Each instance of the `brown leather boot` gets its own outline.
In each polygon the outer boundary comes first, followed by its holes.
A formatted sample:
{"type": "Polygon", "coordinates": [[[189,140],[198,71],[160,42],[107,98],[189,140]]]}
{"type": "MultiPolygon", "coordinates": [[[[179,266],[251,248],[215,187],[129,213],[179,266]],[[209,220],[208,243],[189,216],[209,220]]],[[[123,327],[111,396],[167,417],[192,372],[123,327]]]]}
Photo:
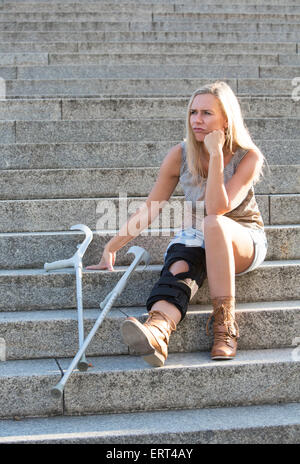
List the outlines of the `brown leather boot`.
{"type": "Polygon", "coordinates": [[[237,323],[235,321],[235,297],[220,297],[212,299],[213,309],[212,315],[210,317],[207,322],[206,329],[207,335],[209,335],[208,325],[212,318],[214,318],[213,328],[214,338],[214,342],[211,353],[211,358],[215,360],[232,359],[235,357],[237,348],[237,339],[239,336],[239,331],[237,323]]]}
{"type": "Polygon", "coordinates": [[[146,322],[142,324],[136,319],[134,317],[130,317],[125,320],[122,325],[121,330],[124,342],[129,346],[135,354],[141,355],[146,362],[155,367],[159,367],[163,366],[168,355],[168,346],[170,334],[177,329],[175,322],[162,312],[158,310],[149,311],[149,316],[146,322]]]}

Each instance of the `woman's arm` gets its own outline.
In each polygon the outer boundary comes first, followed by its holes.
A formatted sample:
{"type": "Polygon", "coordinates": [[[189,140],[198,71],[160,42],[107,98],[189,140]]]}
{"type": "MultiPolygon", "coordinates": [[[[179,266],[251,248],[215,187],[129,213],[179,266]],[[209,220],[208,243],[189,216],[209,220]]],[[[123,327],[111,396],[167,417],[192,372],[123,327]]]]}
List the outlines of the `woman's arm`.
{"type": "Polygon", "coordinates": [[[161,210],[165,202],[169,200],[178,182],[180,174],[181,158],[181,145],[179,144],[172,148],[162,162],[157,179],[146,201],[128,220],[120,229],[117,235],[112,238],[106,245],[101,259],[99,265],[88,266],[87,269],[107,269],[112,270],[115,259],[115,253],[128,243],[131,240],[137,236],[147,227],[153,222],[161,210]]]}
{"type": "Polygon", "coordinates": [[[252,149],[248,151],[240,163],[235,173],[228,182],[224,185],[224,164],[222,147],[224,135],[222,131],[213,131],[205,139],[210,156],[207,182],[205,200],[206,211],[208,215],[210,214],[223,215],[237,207],[243,200],[247,194],[251,186],[253,181],[260,171],[263,163],[263,158],[261,154],[252,149]]]}

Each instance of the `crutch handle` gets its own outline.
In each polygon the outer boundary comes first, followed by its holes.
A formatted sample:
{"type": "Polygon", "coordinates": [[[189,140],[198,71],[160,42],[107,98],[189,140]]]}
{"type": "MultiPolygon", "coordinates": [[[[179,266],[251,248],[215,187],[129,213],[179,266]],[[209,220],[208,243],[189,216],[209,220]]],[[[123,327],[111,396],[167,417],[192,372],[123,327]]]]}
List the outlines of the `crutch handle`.
{"type": "Polygon", "coordinates": [[[81,260],[88,246],[93,238],[93,234],[91,230],[86,225],[82,224],[76,224],[78,225],[71,226],[70,230],[81,230],[85,232],[86,236],[85,240],[79,245],[78,244],[78,249],[75,254],[71,258],[63,260],[56,261],[51,263],[45,263],[44,268],[46,271],[51,270],[80,266],[82,267],[81,260]]]}
{"type": "Polygon", "coordinates": [[[89,227],[83,224],[79,224],[71,226],[70,230],[80,230],[84,232],[85,232],[86,236],[84,241],[79,245],[78,246],[78,250],[77,252],[82,259],[83,256],[88,246],[92,240],[93,238],[93,234],[89,227]]]}

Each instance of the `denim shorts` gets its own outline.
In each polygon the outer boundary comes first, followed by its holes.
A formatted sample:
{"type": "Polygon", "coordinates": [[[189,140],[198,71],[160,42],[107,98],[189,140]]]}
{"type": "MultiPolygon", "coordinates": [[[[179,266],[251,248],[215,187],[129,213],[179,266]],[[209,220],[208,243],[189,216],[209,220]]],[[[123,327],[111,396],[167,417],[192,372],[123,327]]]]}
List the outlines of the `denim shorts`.
{"type": "MultiPolygon", "coordinates": [[[[254,245],[254,252],[255,250],[254,258],[250,266],[244,271],[240,273],[236,274],[237,276],[245,274],[255,269],[262,264],[265,259],[267,251],[267,241],[266,236],[264,230],[254,229],[244,227],[250,234],[252,238],[254,245]]],[[[202,231],[197,229],[191,228],[183,229],[177,233],[168,245],[167,250],[172,245],[176,243],[180,243],[189,246],[201,247],[205,249],[204,235],[202,231]]]]}

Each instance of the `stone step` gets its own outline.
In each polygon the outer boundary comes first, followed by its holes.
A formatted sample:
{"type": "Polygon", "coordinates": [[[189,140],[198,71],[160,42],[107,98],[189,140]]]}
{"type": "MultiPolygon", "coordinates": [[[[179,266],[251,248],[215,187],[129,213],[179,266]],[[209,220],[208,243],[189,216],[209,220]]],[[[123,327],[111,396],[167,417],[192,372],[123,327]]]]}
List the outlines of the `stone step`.
{"type": "MultiPolygon", "coordinates": [[[[110,54],[102,53],[87,53],[86,56],[78,53],[76,54],[49,54],[49,65],[59,64],[64,65],[79,65],[84,61],[86,65],[115,64],[184,64],[189,64],[194,65],[196,59],[198,64],[227,64],[229,61],[232,65],[237,64],[242,66],[252,64],[261,65],[259,64],[268,65],[287,65],[294,66],[300,63],[299,59],[300,55],[290,54],[283,55],[274,53],[266,54],[236,53],[231,54],[227,52],[214,54],[213,51],[209,54],[202,53],[198,54],[182,53],[147,53],[114,53],[110,54]]],[[[7,60],[13,61],[13,53],[7,55],[7,60]]],[[[1,54],[2,60],[4,61],[5,55],[1,54]]],[[[16,58],[21,61],[21,55],[16,58]]]]}
{"type": "MultiPolygon", "coordinates": [[[[100,79],[123,78],[172,78],[176,74],[176,78],[197,78],[200,74],[202,77],[214,77],[219,75],[220,64],[216,64],[212,65],[203,63],[202,65],[180,64],[175,65],[167,64],[160,64],[159,70],[155,64],[141,64],[137,65],[133,64],[111,65],[107,64],[97,65],[73,65],[21,66],[14,68],[6,67],[0,68],[1,77],[8,80],[15,79],[45,80],[66,79],[100,79]]],[[[237,64],[235,65],[224,65],[223,69],[223,78],[241,77],[282,78],[292,78],[300,73],[300,66],[293,66],[289,65],[281,66],[264,66],[253,64],[243,65],[237,64]]]]}
{"type": "MultiPolygon", "coordinates": [[[[177,117],[185,117],[188,105],[189,98],[179,98],[173,97],[163,98],[119,98],[74,99],[50,99],[0,100],[0,120],[26,120],[30,121],[35,120],[67,120],[112,119],[116,118],[121,119],[131,119],[139,116],[140,119],[145,118],[169,118],[175,115],[175,111],[177,117]]],[[[244,117],[253,118],[296,117],[300,117],[300,106],[297,101],[287,97],[238,97],[244,117]]],[[[1,151],[5,148],[1,146],[1,151]]],[[[29,68],[31,71],[35,68],[29,68]]]]}
{"type": "Polygon", "coordinates": [[[291,218],[291,222],[295,224],[299,223],[299,205],[298,203],[299,199],[297,196],[289,195],[273,195],[269,197],[270,201],[269,220],[269,224],[285,224],[289,223],[289,217],[291,218]]]}
{"type": "Polygon", "coordinates": [[[269,78],[277,76],[277,78],[290,78],[292,79],[300,74],[300,66],[284,65],[286,66],[259,66],[259,76],[262,78],[269,78]]]}
{"type": "MultiPolygon", "coordinates": [[[[78,332],[77,309],[58,310],[5,312],[1,313],[0,330],[0,337],[5,340],[6,350],[6,360],[73,357],[78,349],[78,332]]],[[[277,302],[236,303],[236,320],[239,326],[240,338],[238,344],[240,350],[250,350],[293,347],[300,328],[300,301],[281,301],[277,302]]],[[[208,319],[212,312],[212,307],[208,305],[190,305],[189,309],[185,318],[178,326],[176,332],[170,337],[169,353],[181,352],[210,351],[213,341],[213,335],[207,336],[205,330],[208,319]]],[[[128,354],[128,348],[123,342],[121,334],[121,324],[128,316],[137,318],[143,324],[149,315],[144,307],[112,309],[105,319],[87,350],[87,356],[106,356],[128,354]]],[[[89,333],[100,314],[100,309],[84,309],[84,318],[85,336],[89,333]]]]}
{"type": "Polygon", "coordinates": [[[90,12],[100,13],[115,12],[127,12],[129,8],[134,8],[134,12],[147,12],[150,10],[153,12],[175,12],[175,5],[166,3],[158,4],[152,4],[151,2],[143,3],[129,1],[125,3],[120,3],[118,6],[116,3],[107,1],[105,2],[86,2],[83,4],[74,1],[69,3],[50,2],[48,3],[43,2],[17,3],[18,4],[10,3],[5,3],[3,6],[2,11],[7,12],[28,13],[27,12],[49,13],[54,11],[57,13],[90,12]]]}
{"type": "MultiPolygon", "coordinates": [[[[76,199],[20,200],[4,200],[0,201],[0,209],[2,220],[0,224],[0,233],[19,232],[34,232],[65,231],[69,229],[72,224],[84,223],[94,230],[98,229],[115,230],[121,213],[122,224],[128,219],[123,217],[119,207],[125,197],[120,191],[122,195],[119,199],[113,198],[76,199]],[[107,207],[112,208],[113,215],[103,214],[107,207]]],[[[299,194],[280,195],[256,195],[257,202],[266,225],[286,225],[299,224],[299,194]]],[[[141,197],[136,197],[135,201],[130,204],[133,210],[130,214],[134,212],[136,208],[146,199],[141,197]]],[[[179,206],[183,201],[183,197],[177,197],[179,206]]]]}
{"type": "MultiPolygon", "coordinates": [[[[185,117],[187,109],[189,98],[170,98],[150,99],[138,99],[132,100],[119,98],[114,100],[110,99],[94,100],[79,99],[66,101],[62,100],[62,117],[69,120],[76,119],[98,119],[104,117],[110,119],[121,113],[123,119],[138,114],[139,118],[146,117],[159,117],[163,118],[174,115],[174,110],[178,116],[185,117]]],[[[265,117],[297,117],[300,113],[299,103],[290,98],[270,97],[245,97],[241,96],[239,99],[244,117],[265,117]]],[[[45,99],[41,103],[45,106],[45,99]]],[[[18,114],[20,114],[20,108],[18,108],[18,114]]],[[[19,119],[17,118],[8,118],[11,119],[19,119]]]]}
{"type": "Polygon", "coordinates": [[[21,65],[42,64],[48,64],[48,53],[78,53],[78,43],[67,43],[61,42],[50,43],[28,42],[17,42],[13,43],[9,42],[1,42],[0,47],[0,65],[21,65]],[[34,61],[36,54],[36,62],[34,61]]]}
{"type": "MultiPolygon", "coordinates": [[[[171,13],[182,12],[199,12],[210,13],[212,9],[211,4],[193,4],[182,2],[184,4],[171,4],[163,2],[156,4],[149,1],[145,3],[141,3],[136,1],[116,4],[115,2],[105,1],[107,2],[92,2],[81,4],[81,2],[61,3],[57,2],[53,3],[36,2],[30,3],[19,3],[15,5],[10,3],[5,3],[0,11],[7,12],[26,13],[31,12],[43,14],[46,13],[71,13],[80,12],[87,13],[91,12],[100,14],[113,12],[118,13],[126,13],[129,9],[134,9],[135,14],[151,12],[154,13],[163,13],[167,12],[171,13]]],[[[296,4],[286,5],[282,2],[280,5],[244,4],[236,1],[234,5],[222,4],[215,2],[214,7],[214,12],[243,12],[248,13],[252,12],[271,13],[300,13],[300,6],[296,4]]]]}
{"type": "MultiPolygon", "coordinates": [[[[6,80],[6,98],[40,98],[44,97],[49,98],[53,97],[58,98],[69,97],[91,97],[95,98],[104,97],[138,97],[148,96],[155,97],[167,96],[188,97],[198,88],[207,83],[207,79],[187,79],[173,78],[161,79],[157,78],[147,79],[76,79],[54,80],[6,80]]],[[[227,78],[223,79],[231,86],[232,90],[242,96],[248,96],[252,95],[257,96],[291,96],[295,92],[295,98],[298,98],[298,92],[293,85],[291,79],[238,78],[240,79],[227,78]]],[[[210,80],[222,78],[221,74],[209,77],[210,80]]]]}
{"type": "MultiPolygon", "coordinates": [[[[46,40],[50,33],[59,31],[64,33],[71,32],[106,31],[113,32],[130,31],[135,32],[140,31],[144,32],[149,31],[186,31],[186,22],[182,21],[161,21],[157,22],[151,21],[112,21],[112,22],[98,20],[82,21],[0,21],[0,31],[5,31],[0,34],[1,40],[15,41],[19,40],[27,42],[26,38],[38,38],[46,40]]],[[[272,32],[299,32],[300,23],[290,23],[254,22],[230,22],[218,21],[217,18],[214,22],[202,21],[194,21],[189,23],[189,30],[193,29],[199,32],[235,32],[244,31],[246,27],[248,33],[259,32],[263,33],[272,32]]]]}
{"type": "MultiPolygon", "coordinates": [[[[289,216],[296,218],[297,215],[299,217],[299,208],[298,199],[292,195],[271,195],[270,198],[270,214],[269,218],[270,224],[285,224],[289,223],[289,216]]],[[[298,218],[298,224],[299,220],[298,218]]]]}
{"type": "MultiPolygon", "coordinates": [[[[178,140],[169,141],[129,142],[115,142],[71,143],[50,143],[36,144],[32,143],[24,144],[0,144],[0,169],[31,169],[102,168],[158,167],[172,146],[178,143],[178,140]]],[[[299,157],[298,150],[300,139],[289,140],[285,139],[279,139],[265,140],[255,139],[255,143],[262,151],[270,165],[294,165],[299,164],[299,157]]],[[[49,111],[55,120],[54,107],[45,102],[45,107],[40,110],[45,112],[40,114],[38,109],[31,101],[32,115],[36,111],[38,119],[51,119],[49,111]]],[[[16,116],[15,112],[18,108],[17,104],[13,111],[12,120],[16,116]]],[[[76,108],[72,105],[73,110],[76,114],[76,108]]],[[[58,106],[57,112],[61,111],[58,106]]]]}
{"type": "Polygon", "coordinates": [[[69,415],[104,413],[119,413],[143,411],[243,406],[296,402],[300,400],[299,370],[300,364],[299,356],[293,356],[296,352],[295,348],[265,350],[239,351],[235,359],[227,363],[220,361],[212,361],[208,352],[170,354],[163,368],[150,368],[140,357],[122,355],[122,356],[95,357],[90,359],[93,366],[86,373],[74,372],[65,387],[64,400],[51,398],[50,390],[59,380],[61,367],[65,370],[71,359],[60,360],[59,365],[52,359],[24,360],[10,361],[2,364],[0,376],[1,392],[1,417],[6,418],[30,416],[61,415],[64,407],[64,414],[69,415]],[[214,379],[214,389],[210,388],[212,375],[214,379]],[[163,388],[167,381],[169,388],[163,388]]]}
{"type": "Polygon", "coordinates": [[[299,65],[300,63],[300,54],[296,55],[292,55],[286,54],[288,55],[278,55],[279,59],[279,64],[282,65],[286,64],[287,65],[299,65]]]}
{"type": "MultiPolygon", "coordinates": [[[[295,42],[300,41],[300,31],[284,32],[247,32],[247,34],[244,32],[215,32],[207,31],[203,32],[197,31],[188,32],[158,31],[144,31],[104,32],[99,31],[87,32],[58,32],[55,32],[55,40],[62,42],[66,41],[75,42],[91,42],[95,41],[112,42],[136,42],[140,43],[147,42],[195,42],[199,42],[203,43],[210,42],[236,42],[240,41],[247,42],[276,42],[280,43],[285,42],[295,42]]],[[[42,41],[53,41],[53,31],[46,36],[42,33],[42,41]]],[[[39,34],[32,33],[31,42],[39,40],[39,34]]],[[[8,37],[3,40],[9,41],[8,37]]]]}
{"type": "MultiPolygon", "coordinates": [[[[280,5],[275,5],[247,4],[249,5],[240,4],[237,0],[234,4],[230,5],[222,4],[215,4],[213,8],[214,12],[219,12],[222,14],[223,12],[234,13],[257,13],[259,12],[263,14],[265,13],[270,14],[294,13],[295,14],[300,12],[300,5],[286,5],[283,3],[280,5]]],[[[211,13],[213,7],[209,4],[200,4],[198,8],[194,5],[185,4],[179,5],[175,4],[174,9],[175,13],[195,13],[195,14],[204,12],[205,13],[211,13]]],[[[168,13],[164,6],[160,9],[168,13]]],[[[155,15],[156,11],[154,8],[153,12],[155,15]]]]}
{"type": "MultiPolygon", "coordinates": [[[[106,414],[87,416],[66,416],[43,418],[27,418],[20,421],[12,420],[6,420],[0,421],[0,444],[107,444],[132,445],[150,444],[154,451],[138,450],[134,453],[141,453],[156,460],[159,450],[153,447],[162,444],[258,444],[299,444],[300,416],[300,403],[288,403],[286,404],[237,407],[177,410],[120,414],[106,414]]],[[[160,450],[160,457],[169,458],[174,450],[170,448],[169,452],[160,450]]],[[[114,449],[106,451],[104,447],[102,457],[110,456],[114,449]]],[[[190,452],[192,448],[184,448],[185,458],[190,452]]],[[[181,453],[177,449],[177,456],[181,453]]],[[[142,455],[138,454],[140,461],[142,455]]],[[[132,454],[126,456],[136,456],[132,454]]]]}
{"type": "MultiPolygon", "coordinates": [[[[290,11],[280,6],[277,11],[272,11],[277,7],[271,7],[271,11],[260,12],[255,9],[255,5],[240,6],[237,10],[236,6],[222,7],[217,11],[211,12],[211,6],[207,6],[206,12],[204,4],[196,9],[193,7],[189,10],[188,6],[182,5],[182,11],[168,11],[165,7],[160,11],[154,12],[147,6],[139,9],[134,4],[134,21],[154,21],[152,22],[176,20],[177,21],[205,21],[212,22],[216,20],[221,21],[240,22],[296,23],[300,23],[300,7],[294,5],[285,7],[290,11]]],[[[108,10],[103,12],[97,11],[77,11],[61,12],[57,11],[41,12],[32,11],[20,12],[6,12],[4,9],[0,10],[0,21],[60,21],[101,21],[118,22],[123,21],[127,22],[132,20],[132,13],[125,7],[123,11],[119,11],[119,4],[114,11],[108,10]]],[[[82,5],[78,7],[82,10],[82,5]]]]}
{"type": "MultiPolygon", "coordinates": [[[[111,12],[107,11],[102,13],[100,12],[84,12],[80,11],[70,12],[59,12],[55,11],[47,12],[36,12],[32,11],[22,12],[6,12],[0,9],[0,21],[8,22],[9,21],[19,21],[23,22],[28,21],[58,21],[62,20],[65,21],[86,21],[95,20],[112,22],[113,21],[124,21],[129,22],[132,18],[132,13],[127,11],[123,11],[119,13],[117,11],[111,12]]],[[[157,13],[157,17],[154,19],[152,11],[148,10],[142,10],[134,12],[134,21],[150,21],[154,20],[156,21],[160,20],[159,15],[163,16],[167,13],[157,13]]],[[[275,21],[286,16],[287,22],[299,22],[299,14],[291,14],[285,15],[284,13],[266,14],[263,13],[264,18],[269,22],[275,18],[275,21]]],[[[252,19],[256,21],[259,20],[259,14],[250,14],[252,19]]],[[[182,19],[182,13],[169,13],[175,17],[176,19],[179,14],[178,18],[182,19]]],[[[239,19],[243,18],[244,14],[239,12],[239,19]]]]}
{"type": "MultiPolygon", "coordinates": [[[[158,64],[171,65],[178,64],[195,65],[195,55],[185,54],[132,54],[118,54],[103,54],[95,55],[95,63],[90,65],[137,65],[146,64],[150,65],[158,64]]],[[[202,65],[227,64],[229,61],[231,65],[261,65],[270,66],[277,65],[283,55],[274,54],[264,54],[260,55],[256,54],[200,54],[197,55],[197,62],[198,66],[202,65]]],[[[11,53],[7,54],[1,54],[1,60],[4,62],[6,58],[8,62],[7,66],[1,66],[0,71],[2,77],[8,79],[17,77],[17,73],[20,69],[18,64],[23,58],[25,63],[25,61],[34,59],[33,53],[25,54],[25,52],[15,54],[11,53]],[[13,68],[14,61],[16,67],[13,68]]],[[[286,64],[292,66],[297,64],[297,55],[285,55],[288,59],[286,64]]],[[[44,54],[44,61],[48,63],[48,55],[44,54]]],[[[55,60],[50,53],[49,58],[49,62],[55,60]]],[[[75,66],[76,64],[69,64],[67,62],[65,66],[75,66]]],[[[31,66],[22,63],[22,68],[26,66],[31,66]]],[[[56,66],[51,63],[46,66],[56,66]]],[[[43,54],[38,54],[38,60],[39,56],[43,54]]]]}
{"type": "MultiPolygon", "coordinates": [[[[197,58],[197,65],[210,64],[226,64],[229,62],[233,65],[239,64],[240,65],[278,65],[279,59],[283,64],[292,65],[297,65],[297,55],[285,55],[286,61],[284,64],[283,55],[271,54],[222,54],[188,54],[159,54],[155,53],[149,54],[144,53],[104,54],[88,54],[85,66],[88,64],[94,65],[135,64],[187,64],[194,65],[197,58]]],[[[78,66],[85,57],[81,54],[52,54],[35,52],[31,53],[12,53],[0,53],[0,63],[2,63],[0,70],[1,76],[6,79],[12,79],[17,78],[17,70],[16,66],[47,65],[55,66],[55,63],[61,61],[62,64],[75,66],[78,61],[78,66]]],[[[20,50],[24,44],[20,42],[20,50]]],[[[43,48],[47,48],[46,44],[42,44],[43,48]]],[[[69,45],[65,44],[66,48],[69,45]]]]}
{"type": "MultiPolygon", "coordinates": [[[[1,233],[0,238],[0,269],[9,269],[43,268],[45,262],[50,262],[71,257],[75,253],[77,244],[82,243],[85,237],[81,232],[62,231],[54,232],[1,233]]],[[[266,260],[289,260],[300,259],[300,225],[292,225],[270,226],[266,225],[265,229],[268,241],[268,249],[266,260]]],[[[134,241],[135,245],[151,250],[151,264],[162,264],[164,251],[177,229],[172,229],[151,227],[142,232],[134,241]]],[[[106,243],[116,234],[116,230],[98,230],[93,230],[93,240],[85,254],[83,260],[84,266],[100,261],[101,254],[106,243]]],[[[133,242],[129,243],[117,253],[117,265],[129,265],[132,259],[132,255],[126,254],[133,242]]]]}
{"type": "MultiPolygon", "coordinates": [[[[93,377],[88,378],[81,374],[74,376],[66,387],[64,400],[66,415],[83,412],[120,411],[164,409],[191,407],[235,406],[283,402],[299,402],[300,396],[299,371],[300,363],[299,354],[294,360],[293,355],[295,349],[269,350],[240,351],[237,359],[231,364],[226,366],[220,361],[218,366],[213,366],[208,353],[199,353],[171,354],[166,362],[165,369],[149,369],[143,360],[125,356],[126,360],[115,356],[112,362],[108,359],[98,358],[91,358],[93,366],[93,377]],[[99,389],[99,378],[103,379],[103,372],[107,372],[107,382],[99,389]],[[122,397],[121,390],[132,399],[126,403],[122,397]],[[210,381],[213,374],[211,370],[215,368],[214,373],[214,389],[211,389],[210,381]],[[113,388],[116,384],[116,376],[120,393],[116,396],[113,388]],[[178,387],[175,396],[170,395],[170,390],[175,392],[177,383],[183,385],[182,389],[178,387]],[[170,382],[169,389],[162,388],[167,377],[170,382]],[[140,397],[136,399],[136,381],[138,380],[140,397]],[[188,391],[189,395],[183,395],[184,391],[188,391]]],[[[69,365],[69,361],[60,363],[64,370],[69,365]]]]}
{"type": "MultiPolygon", "coordinates": [[[[66,169],[1,170],[0,200],[11,200],[65,198],[81,198],[116,197],[120,191],[124,191],[131,197],[147,196],[151,190],[158,176],[159,168],[118,168],[66,169]]],[[[300,165],[294,165],[278,166],[274,165],[269,167],[269,173],[254,187],[257,194],[300,194],[300,165]]],[[[182,188],[178,185],[173,195],[183,195],[182,188]]]]}
{"type": "MultiPolygon", "coordinates": [[[[271,67],[272,73],[277,67],[283,73],[285,64],[291,70],[292,68],[300,65],[300,61],[298,55],[278,55],[274,53],[268,55],[264,54],[260,55],[256,54],[202,54],[198,55],[192,54],[138,54],[133,53],[125,54],[87,54],[87,58],[82,54],[57,54],[37,53],[0,53],[0,61],[1,65],[0,70],[1,77],[5,79],[13,79],[20,78],[20,72],[34,72],[34,68],[29,66],[54,69],[57,62],[69,67],[71,66],[75,69],[76,64],[80,70],[80,66],[113,65],[140,65],[144,64],[151,65],[184,65],[195,66],[196,59],[198,66],[203,65],[208,66],[226,64],[230,62],[230,66],[236,65],[248,67],[261,66],[262,69],[271,67]],[[85,65],[79,63],[86,61],[85,65]]],[[[24,45],[20,43],[21,48],[24,45]]]]}
{"type": "MultiPolygon", "coordinates": [[[[1,297],[0,312],[7,311],[76,308],[76,284],[73,269],[46,272],[42,269],[24,269],[20,270],[0,270],[1,297]]],[[[290,261],[266,261],[258,268],[250,273],[238,276],[236,280],[236,297],[239,302],[279,301],[300,299],[298,279],[300,261],[295,259],[290,261]]],[[[83,304],[86,309],[99,307],[99,304],[118,282],[126,268],[117,266],[113,272],[105,271],[83,271],[83,304]]],[[[149,265],[147,269],[143,271],[140,266],[135,272],[134,279],[130,280],[122,294],[116,300],[115,307],[126,306],[144,306],[153,286],[159,277],[161,265],[149,265]]],[[[193,298],[191,304],[209,303],[209,293],[206,280],[202,287],[193,298]]]]}
{"type": "Polygon", "coordinates": [[[0,66],[1,85],[1,101],[2,103],[4,94],[3,96],[2,84],[2,80],[11,79],[16,79],[17,77],[17,68],[12,66],[0,66]]]}
{"type": "MultiPolygon", "coordinates": [[[[198,42],[67,42],[42,42],[1,42],[0,47],[0,56],[12,53],[14,54],[24,52],[47,53],[55,55],[49,57],[51,64],[59,64],[58,59],[66,59],[64,55],[69,56],[72,52],[77,60],[74,64],[80,64],[80,58],[84,64],[84,59],[86,54],[104,54],[121,54],[125,53],[138,54],[136,53],[149,54],[157,53],[162,54],[206,54],[210,53],[217,54],[235,54],[248,53],[261,55],[262,54],[293,54],[297,58],[297,44],[290,42],[270,42],[252,43],[243,41],[227,43],[213,42],[208,42],[202,43],[198,42]]],[[[0,64],[7,64],[1,62],[0,64]]]]}
{"type": "Polygon", "coordinates": [[[78,52],[101,52],[105,51],[113,53],[117,51],[118,53],[122,52],[148,52],[146,53],[156,52],[163,53],[173,51],[177,53],[222,53],[226,52],[233,53],[247,53],[248,51],[252,53],[286,53],[290,54],[297,53],[297,44],[290,42],[268,42],[256,42],[250,43],[246,41],[232,42],[223,43],[214,41],[202,43],[192,42],[149,42],[145,43],[141,42],[105,42],[78,42],[78,52]]]}
{"type": "Polygon", "coordinates": [[[277,23],[288,22],[286,23],[295,22],[295,23],[299,22],[299,12],[294,14],[291,12],[287,14],[281,13],[269,13],[263,12],[259,13],[249,12],[240,12],[233,9],[236,7],[232,7],[231,11],[227,10],[227,12],[210,12],[202,13],[200,8],[196,12],[193,7],[191,12],[184,12],[168,13],[153,13],[152,17],[152,21],[180,20],[184,20],[188,22],[200,20],[203,21],[213,21],[217,18],[224,21],[230,19],[231,22],[258,22],[268,22],[277,23]]]}
{"type": "MultiPolygon", "coordinates": [[[[175,76],[178,78],[197,78],[201,75],[202,78],[220,75],[220,65],[179,65],[163,64],[158,67],[155,65],[145,65],[124,64],[120,65],[103,65],[99,66],[95,65],[67,66],[51,66],[18,67],[18,79],[25,80],[42,80],[81,79],[110,79],[118,77],[119,79],[138,78],[148,79],[157,78],[172,78],[175,76]]],[[[239,65],[224,65],[222,68],[222,77],[227,78],[250,77],[255,78],[259,76],[261,66],[255,65],[245,65],[242,67],[239,65]]],[[[273,73],[275,78],[277,67],[279,76],[286,78],[300,73],[300,67],[284,67],[273,66],[273,73]]],[[[266,67],[266,77],[272,77],[272,67],[266,67]]]]}
{"type": "MultiPolygon", "coordinates": [[[[145,141],[183,139],[185,132],[185,120],[172,118],[174,119],[165,118],[164,120],[158,119],[130,119],[126,120],[120,119],[91,120],[33,121],[0,121],[1,132],[6,133],[11,141],[5,143],[40,143],[85,142],[124,141],[145,141]]],[[[298,138],[299,133],[299,118],[245,118],[245,123],[253,139],[271,139],[274,134],[279,133],[286,139],[298,138]]]]}
{"type": "MultiPolygon", "coordinates": [[[[184,64],[161,64],[158,69],[156,64],[131,64],[111,65],[103,64],[101,65],[74,65],[68,66],[54,65],[25,67],[27,66],[18,67],[17,72],[17,79],[29,80],[56,79],[60,79],[115,78],[117,75],[119,79],[128,78],[172,78],[176,75],[177,78],[197,78],[200,74],[202,78],[212,76],[214,77],[219,75],[220,64],[211,65],[211,64],[200,65],[184,64]]],[[[246,65],[234,65],[230,64],[222,67],[223,78],[255,77],[270,78],[292,78],[300,74],[300,66],[293,66],[289,65],[281,66],[266,66],[250,64],[246,65]]]]}
{"type": "MultiPolygon", "coordinates": [[[[49,4],[53,5],[53,9],[58,3],[59,5],[66,4],[76,4],[79,0],[63,0],[59,1],[51,0],[5,0],[5,5],[13,4],[15,8],[18,5],[22,5],[34,4],[32,5],[41,4],[45,2],[49,4]]],[[[143,0],[139,0],[138,3],[141,4],[158,4],[184,4],[198,6],[202,4],[201,0],[143,0]]],[[[81,4],[85,5],[91,2],[96,2],[99,4],[106,3],[113,4],[126,4],[130,3],[132,4],[136,4],[136,1],[132,0],[80,0],[81,4]]],[[[282,5],[282,0],[267,0],[267,2],[260,0],[256,0],[254,4],[261,5],[282,5]]],[[[206,0],[206,4],[213,5],[220,4],[219,0],[206,0]]],[[[291,5],[298,5],[299,0],[289,0],[284,4],[291,5]]],[[[244,4],[249,2],[246,0],[237,0],[233,3],[240,5],[244,4]]],[[[232,4],[232,0],[223,0],[223,5],[232,4]]],[[[4,7],[4,0],[2,0],[3,5],[4,7]]]]}

